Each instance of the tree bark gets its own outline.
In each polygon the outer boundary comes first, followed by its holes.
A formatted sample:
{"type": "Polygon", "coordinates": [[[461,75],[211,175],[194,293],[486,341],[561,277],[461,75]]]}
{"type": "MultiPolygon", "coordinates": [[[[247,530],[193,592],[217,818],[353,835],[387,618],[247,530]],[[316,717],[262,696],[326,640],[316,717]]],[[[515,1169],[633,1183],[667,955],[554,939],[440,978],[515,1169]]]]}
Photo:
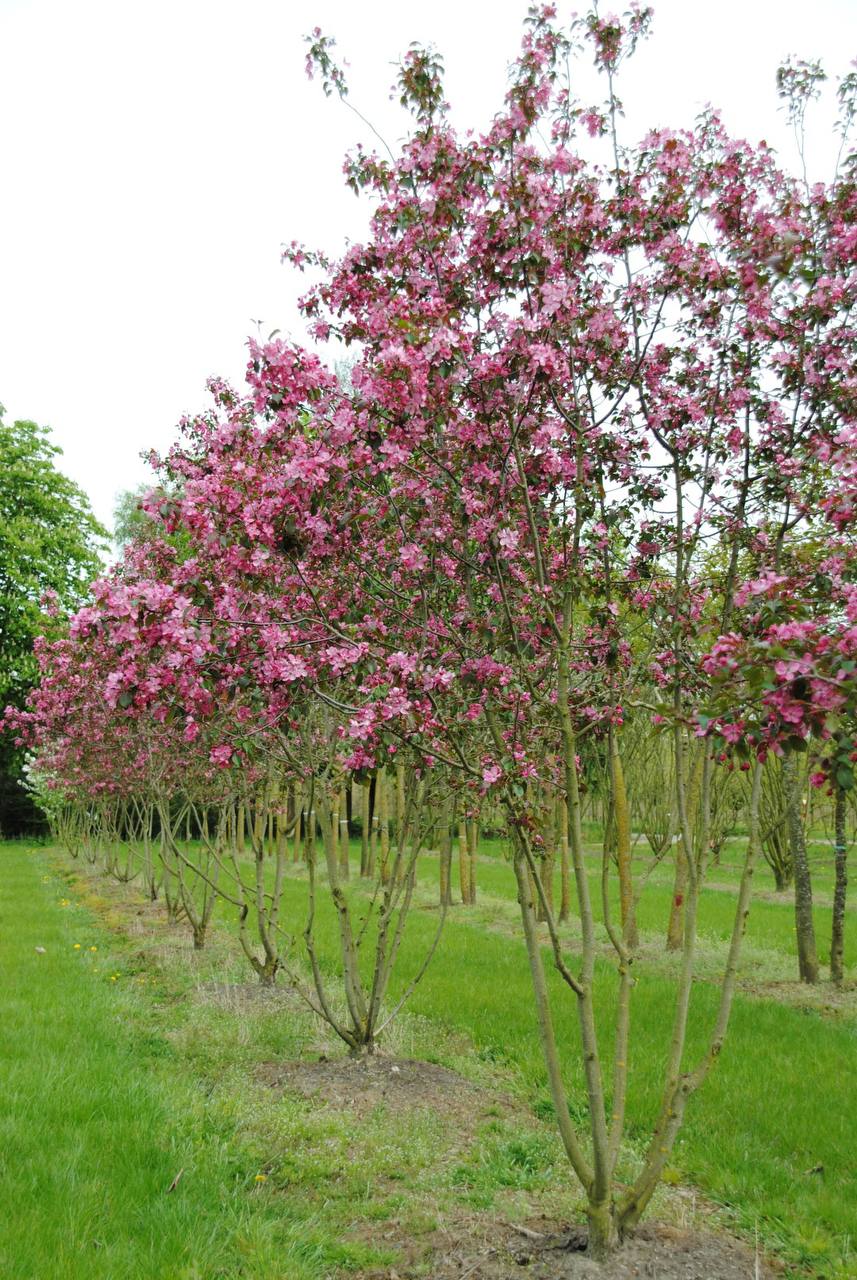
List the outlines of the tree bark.
{"type": "Polygon", "coordinates": [[[785,795],[788,831],[794,869],[795,899],[795,915],[800,981],[811,984],[818,980],[818,962],[813,917],[812,888],[806,850],[805,834],[801,809],[802,790],[797,760],[794,751],[788,751],[783,761],[783,780],[785,795]]]}
{"type": "MultiPolygon", "coordinates": [[[[667,951],[682,950],[685,926],[685,904],[688,892],[689,870],[687,863],[688,855],[681,837],[674,840],[676,868],[666,947],[667,951]]],[[[688,835],[692,837],[696,824],[705,754],[700,749],[695,757],[687,784],[687,805],[688,835]]],[[[679,823],[674,823],[675,828],[679,828],[679,823]]]]}
{"type": "Polygon", "coordinates": [[[379,849],[381,882],[386,885],[389,881],[390,873],[390,839],[389,804],[390,796],[387,776],[384,770],[380,769],[377,774],[377,784],[376,797],[378,805],[379,831],[379,849]]]}
{"type": "Polygon", "coordinates": [[[370,786],[368,781],[362,784],[360,788],[361,794],[361,843],[360,876],[367,877],[370,873],[370,851],[369,840],[370,814],[370,786]]]}
{"type": "Polygon", "coordinates": [[[568,813],[564,798],[560,795],[558,802],[559,831],[561,866],[561,898],[559,918],[560,922],[565,922],[569,919],[571,903],[570,890],[569,832],[568,821],[568,813]]]}
{"type": "Polygon", "coordinates": [[[609,733],[610,770],[616,844],[616,852],[620,892],[621,921],[625,940],[629,946],[634,947],[639,943],[634,910],[630,814],[624,772],[615,729],[611,727],[609,733]]]}
{"type": "Polygon", "coordinates": [[[476,904],[477,894],[477,862],[478,840],[478,819],[474,818],[467,823],[468,858],[468,878],[469,888],[468,905],[476,904]]]}
{"type": "Polygon", "coordinates": [[[843,980],[844,958],[844,928],[847,886],[846,796],[845,790],[836,784],[834,796],[834,839],[835,885],[834,890],[831,937],[830,966],[831,979],[839,985],[843,980]]]}
{"type": "Polygon", "coordinates": [[[470,901],[470,875],[468,837],[466,820],[462,814],[458,819],[459,885],[462,905],[467,905],[470,901]]]}
{"type": "Polygon", "coordinates": [[[445,907],[452,905],[452,841],[451,816],[447,805],[444,810],[441,820],[439,835],[439,884],[440,906],[445,907]]]}

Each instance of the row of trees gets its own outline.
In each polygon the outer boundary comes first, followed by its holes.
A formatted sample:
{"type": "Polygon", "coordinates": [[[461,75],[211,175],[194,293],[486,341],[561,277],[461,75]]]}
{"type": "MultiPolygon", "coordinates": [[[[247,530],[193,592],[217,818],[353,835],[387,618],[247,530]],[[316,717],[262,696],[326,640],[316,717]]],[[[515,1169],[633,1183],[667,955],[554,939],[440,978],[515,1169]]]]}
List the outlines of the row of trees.
{"type": "MultiPolygon", "coordinates": [[[[592,1251],[604,1255],[646,1210],[691,1099],[718,1057],[727,1030],[756,858],[772,836],[762,807],[776,759],[793,849],[799,850],[797,760],[813,747],[813,780],[843,815],[854,775],[857,618],[855,575],[854,158],[829,185],[810,186],[783,173],[770,149],[732,139],[711,110],[690,130],[654,130],[633,149],[622,146],[616,74],[650,24],[648,9],[605,20],[594,10],[565,31],[545,5],[531,11],[504,105],[482,137],[459,138],[448,119],[437,55],[414,47],[402,61],[396,89],[414,124],[399,154],[350,156],[347,181],[374,201],[366,239],[335,261],[293,244],[285,256],[313,276],[301,303],[315,341],[349,348],[347,377],[280,337],[251,342],[245,393],[214,379],[210,410],[184,422],[124,556],[61,638],[38,646],[43,680],[26,713],[12,717],[41,781],[90,824],[96,800],[119,842],[156,840],[173,897],[190,862],[176,833],[189,812],[203,847],[183,909],[200,916],[200,884],[234,901],[248,958],[266,979],[285,961],[275,938],[291,840],[306,848],[308,923],[304,936],[313,1004],[355,1052],[373,1047],[423,848],[440,849],[448,880],[454,839],[489,803],[507,833],[545,1061],[562,1141],[588,1200],[592,1251]],[[625,1128],[639,899],[654,865],[669,850],[678,869],[670,938],[682,954],[658,1111],[636,1177],[620,1187],[615,1174],[625,1128]],[[700,1056],[687,1055],[700,891],[713,849],[740,822],[747,833],[718,1007],[700,1056]],[[373,778],[380,829],[374,928],[366,934],[366,899],[346,891],[342,801],[373,778]],[[573,1123],[545,969],[544,942],[577,1017],[589,1120],[586,1138],[573,1123]],[[343,1000],[331,999],[312,925],[322,881],[337,908],[343,1000]],[[598,776],[607,809],[604,854],[594,866],[584,841],[583,806],[598,776]],[[665,789],[671,794],[661,848],[633,859],[633,831],[665,789]],[[574,59],[587,47],[603,79],[605,102],[589,106],[575,99],[574,59]],[[595,1004],[597,965],[614,972],[612,1036],[595,1004]],[[569,869],[559,904],[554,895],[554,859],[569,869]],[[580,925],[572,941],[559,925],[569,906],[580,925]],[[242,809],[254,873],[240,850],[242,809]],[[259,943],[245,931],[255,913],[259,943]]],[[[818,82],[815,69],[796,63],[781,72],[781,95],[798,128],[818,82]]],[[[329,40],[315,31],[308,60],[329,94],[348,95],[329,40]]],[[[857,77],[840,84],[842,138],[854,112],[857,77]]]]}

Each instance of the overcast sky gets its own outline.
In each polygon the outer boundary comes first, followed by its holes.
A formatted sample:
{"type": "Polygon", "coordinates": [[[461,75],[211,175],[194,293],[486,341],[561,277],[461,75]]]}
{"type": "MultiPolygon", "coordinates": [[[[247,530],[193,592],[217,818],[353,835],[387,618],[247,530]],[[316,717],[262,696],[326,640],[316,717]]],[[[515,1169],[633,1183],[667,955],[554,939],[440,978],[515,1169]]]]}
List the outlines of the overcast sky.
{"type": "MultiPolygon", "coordinates": [[[[305,78],[302,36],[317,24],[335,37],[350,66],[351,98],[392,144],[404,134],[405,118],[388,98],[396,58],[412,40],[432,43],[444,54],[454,121],[464,127],[483,127],[501,104],[507,65],[516,52],[525,0],[28,0],[0,0],[0,138],[3,190],[0,218],[0,399],[10,416],[48,423],[64,452],[63,467],[88,492],[99,517],[110,525],[116,493],[148,478],[139,451],[169,446],[178,417],[205,405],[204,381],[213,372],[241,380],[245,341],[256,320],[303,339],[303,327],[294,305],[302,279],[279,262],[281,244],[295,239],[333,251],[362,235],[368,210],[342,184],[341,158],[356,141],[373,142],[355,116],[305,78]]],[[[820,57],[831,74],[843,72],[857,52],[857,0],[659,0],[652,36],[623,76],[627,142],[656,125],[682,126],[708,101],[720,107],[729,128],[754,142],[765,137],[793,168],[797,162],[793,141],[777,108],[773,74],[785,54],[820,57]]],[[[835,152],[829,108],[819,110],[810,148],[814,177],[829,177],[835,152]]]]}

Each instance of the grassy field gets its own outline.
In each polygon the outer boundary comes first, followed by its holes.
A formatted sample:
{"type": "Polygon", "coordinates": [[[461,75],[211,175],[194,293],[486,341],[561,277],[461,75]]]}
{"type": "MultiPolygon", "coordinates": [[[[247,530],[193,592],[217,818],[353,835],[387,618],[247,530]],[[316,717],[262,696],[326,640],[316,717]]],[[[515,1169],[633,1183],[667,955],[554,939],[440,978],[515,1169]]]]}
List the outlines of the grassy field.
{"type": "MultiPolygon", "coordinates": [[[[7,843],[2,849],[0,968],[3,975],[0,1045],[0,1273],[4,1280],[138,1280],[150,1277],[196,1280],[203,1277],[318,1277],[333,1262],[365,1262],[368,1250],[343,1248],[310,1209],[260,1194],[262,1155],[235,1118],[242,1102],[206,1094],[200,1075],[187,1074],[187,1057],[172,1041],[183,1020],[167,973],[142,968],[136,975],[131,954],[94,915],[67,896],[41,851],[7,843]]],[[[284,1026],[266,1047],[269,1054],[294,1052],[298,1047],[284,1026]]]]}
{"type": "MultiPolygon", "coordinates": [[[[16,1213],[0,1215],[0,1276],[12,1278],[248,1277],[314,1280],[341,1270],[361,1273],[394,1257],[400,1237],[431,1240],[441,1218],[464,1212],[522,1220],[535,1210],[571,1214],[578,1204],[553,1131],[509,869],[496,857],[481,860],[479,905],[452,911],[438,955],[390,1038],[389,1052],[451,1067],[464,1083],[449,1095],[448,1115],[379,1105],[362,1117],[259,1082],[259,1065],[334,1056],[341,1051],[294,1000],[225,1000],[219,995],[254,981],[235,944],[230,911],[220,910],[207,950],[194,955],[181,928],[165,924],[160,907],[143,905],[134,886],[117,886],[55,851],[9,844],[2,847],[0,962],[0,1188],[16,1213]]],[[[737,998],[730,1038],[716,1070],[693,1105],[655,1212],[669,1220],[690,1213],[683,1187],[692,1184],[720,1208],[720,1218],[808,1274],[841,1278],[857,1274],[852,1242],[857,1231],[857,1115],[853,1106],[857,1019],[853,994],[830,1000],[827,1012],[770,997],[774,987],[794,975],[792,914],[785,900],[757,902],[752,914],[742,994],[737,998]]],[[[663,1036],[671,1011],[670,963],[655,944],[665,925],[670,889],[666,867],[651,888],[642,922],[654,965],[635,990],[629,1145],[622,1156],[629,1170],[654,1111],[663,1036]]],[[[419,907],[412,916],[395,982],[400,990],[418,964],[435,926],[436,860],[425,858],[419,907]]],[[[730,894],[711,887],[702,903],[701,974],[716,969],[729,919],[730,894]]],[[[581,1099],[573,1009],[558,1017],[572,1107],[581,1099]]],[[[703,981],[695,986],[691,1049],[701,1046],[717,992],[703,981]]],[[[326,907],[318,922],[324,963],[335,968],[335,923],[326,907]]],[[[610,1020],[611,972],[606,959],[597,973],[604,1018],[610,1020]]],[[[288,924],[302,925],[303,897],[296,882],[287,895],[288,924]]],[[[857,940],[851,913],[845,960],[854,962],[857,940]]],[[[726,886],[732,874],[727,857],[712,879],[726,886]]]]}

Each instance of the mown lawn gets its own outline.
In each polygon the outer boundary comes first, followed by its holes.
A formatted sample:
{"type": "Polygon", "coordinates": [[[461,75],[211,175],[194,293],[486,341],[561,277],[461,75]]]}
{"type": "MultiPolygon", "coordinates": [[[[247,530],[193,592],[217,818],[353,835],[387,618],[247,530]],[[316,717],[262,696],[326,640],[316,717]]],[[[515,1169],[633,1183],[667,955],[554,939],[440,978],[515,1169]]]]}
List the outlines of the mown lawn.
{"type": "MultiPolygon", "coordinates": [[[[832,1017],[767,1000],[737,996],[727,1044],[714,1071],[692,1103],[675,1155],[673,1174],[692,1181],[729,1208],[748,1232],[756,1230],[791,1258],[822,1268],[844,1268],[842,1275],[857,1275],[857,1258],[850,1243],[857,1238],[857,1109],[854,1104],[857,1063],[857,1019],[853,1016],[832,1017]]],[[[482,1054],[513,1069],[525,1081],[537,1111],[550,1110],[523,947],[514,930],[514,882],[510,867],[489,856],[478,867],[482,911],[453,910],[438,953],[412,1000],[411,1010],[472,1037],[482,1054]]],[[[644,1143],[659,1100],[660,1074],[672,1016],[674,987],[669,974],[639,974],[634,995],[634,1041],[628,1114],[632,1145],[644,1143]]],[[[761,965],[767,978],[795,979],[793,908],[786,901],[753,903],[748,930],[746,977],[761,965]]],[[[712,889],[703,892],[700,913],[704,973],[717,970],[734,912],[730,894],[712,889]]],[[[567,1061],[569,1093],[579,1114],[584,1099],[575,1011],[566,989],[556,977],[552,984],[558,1010],[558,1034],[567,1061]]],[[[436,926],[436,912],[421,911],[410,922],[393,994],[417,968],[436,926]]],[[[714,1017],[718,991],[710,982],[695,985],[687,1061],[701,1053],[714,1017]]],[[[671,885],[655,882],[648,888],[640,915],[641,929],[662,938],[669,911],[671,885]]],[[[613,1010],[613,967],[605,960],[598,968],[598,1004],[605,1043],[608,1047],[613,1010]]],[[[318,928],[322,955],[335,967],[336,931],[332,912],[323,899],[318,928]]],[[[850,911],[846,939],[846,963],[853,963],[857,949],[857,913],[850,911]]],[[[303,924],[301,892],[288,895],[291,927],[303,924]]],[[[429,856],[419,872],[428,888],[436,883],[438,862],[429,856]]],[[[819,948],[823,954],[827,911],[818,910],[819,948]]]]}
{"type": "MultiPolygon", "coordinates": [[[[446,1134],[424,1118],[377,1114],[368,1127],[295,1099],[271,1099],[253,1077],[259,1062],[336,1051],[307,1014],[285,1006],[260,1006],[251,1018],[198,1000],[209,978],[253,982],[232,935],[232,911],[219,909],[209,948],[195,957],[174,928],[150,938],[151,908],[136,931],[135,886],[112,886],[58,852],[6,844],[0,890],[0,1190],[15,1212],[0,1214],[0,1277],[45,1278],[253,1277],[262,1280],[318,1280],[341,1269],[353,1272],[391,1255],[359,1241],[384,1237],[359,1227],[391,1220],[414,1235],[430,1229],[446,1206],[465,1203],[478,1213],[506,1195],[548,1197],[571,1215],[579,1203],[553,1133],[523,947],[516,932],[511,870],[495,857],[481,860],[479,907],[452,911],[437,955],[390,1040],[390,1051],[438,1061],[524,1100],[534,1127],[523,1132],[499,1120],[479,1130],[468,1151],[454,1156],[454,1124],[446,1134]],[[125,903],[121,921],[110,905],[125,903]]],[[[853,1106],[857,1027],[852,1011],[828,1018],[768,1000],[738,996],[726,1049],[701,1093],[694,1100],[667,1178],[688,1181],[725,1208],[726,1219],[813,1275],[843,1278],[857,1273],[851,1241],[857,1237],[857,1112],[853,1106]]],[[[630,1172],[654,1112],[672,1002],[672,980],[657,968],[636,983],[626,1172],[630,1172]]],[[[785,903],[756,903],[751,920],[752,955],[791,978],[791,910],[785,903]]],[[[436,859],[425,859],[420,905],[409,924],[392,996],[413,974],[436,927],[436,859]]],[[[583,1115],[574,1008],[554,983],[572,1112],[583,1115]]],[[[710,889],[703,900],[704,969],[716,960],[730,895],[710,889]]],[[[703,981],[695,986],[690,1053],[699,1053],[713,1014],[716,988],[703,981]]],[[[336,971],[335,922],[322,893],[318,924],[319,947],[330,974],[336,971]]],[[[299,870],[286,889],[285,923],[296,931],[303,927],[304,902],[299,870]]],[[[598,968],[599,1003],[605,1032],[612,1016],[612,970],[606,959],[598,968]]],[[[665,895],[644,923],[660,936],[670,898],[667,876],[651,893],[665,895]]]]}
{"type": "MultiPolygon", "coordinates": [[[[701,895],[699,915],[700,934],[725,941],[731,935],[734,913],[733,899],[727,888],[740,880],[739,855],[743,853],[740,840],[727,843],[722,865],[710,867],[707,879],[713,887],[705,887],[701,895]]],[[[780,977],[797,977],[793,900],[788,890],[778,901],[771,902],[757,896],[753,904],[746,937],[751,945],[794,956],[793,973],[785,969],[780,977]]],[[[666,859],[654,870],[642,895],[638,910],[639,927],[643,933],[666,934],[672,898],[673,862],[666,859]]],[[[812,842],[809,847],[813,860],[813,885],[817,899],[814,915],[819,957],[823,964],[828,962],[832,913],[829,903],[833,889],[833,873],[829,858],[822,857],[830,850],[819,842],[812,842]]],[[[489,857],[481,857],[478,868],[479,886],[485,893],[512,901],[515,896],[514,877],[502,857],[502,843],[497,840],[485,843],[489,857]]],[[[845,963],[857,965],[857,907],[852,896],[845,924],[845,963]]],[[[596,854],[591,853],[590,885],[596,917],[601,920],[600,860],[596,854]]],[[[773,874],[761,858],[754,873],[757,893],[774,893],[773,874]]],[[[438,878],[436,859],[426,858],[419,873],[425,882],[438,878]]],[[[611,880],[611,903],[614,914],[618,912],[618,889],[615,876],[611,880]]],[[[645,862],[642,845],[637,845],[637,866],[642,870],[645,862]]],[[[559,872],[555,877],[555,901],[559,901],[559,872]]]]}
{"type": "MultiPolygon", "coordinates": [[[[240,1135],[227,1109],[209,1104],[199,1078],[186,1072],[167,1035],[175,1022],[170,989],[137,983],[129,959],[90,915],[62,893],[42,851],[9,842],[0,847],[0,1205],[0,1275],[5,1280],[205,1280],[215,1277],[314,1280],[339,1261],[362,1262],[368,1251],[343,1249],[307,1209],[261,1194],[259,1155],[240,1135]]],[[[295,1048],[281,1037],[279,1051],[295,1048]]]]}

